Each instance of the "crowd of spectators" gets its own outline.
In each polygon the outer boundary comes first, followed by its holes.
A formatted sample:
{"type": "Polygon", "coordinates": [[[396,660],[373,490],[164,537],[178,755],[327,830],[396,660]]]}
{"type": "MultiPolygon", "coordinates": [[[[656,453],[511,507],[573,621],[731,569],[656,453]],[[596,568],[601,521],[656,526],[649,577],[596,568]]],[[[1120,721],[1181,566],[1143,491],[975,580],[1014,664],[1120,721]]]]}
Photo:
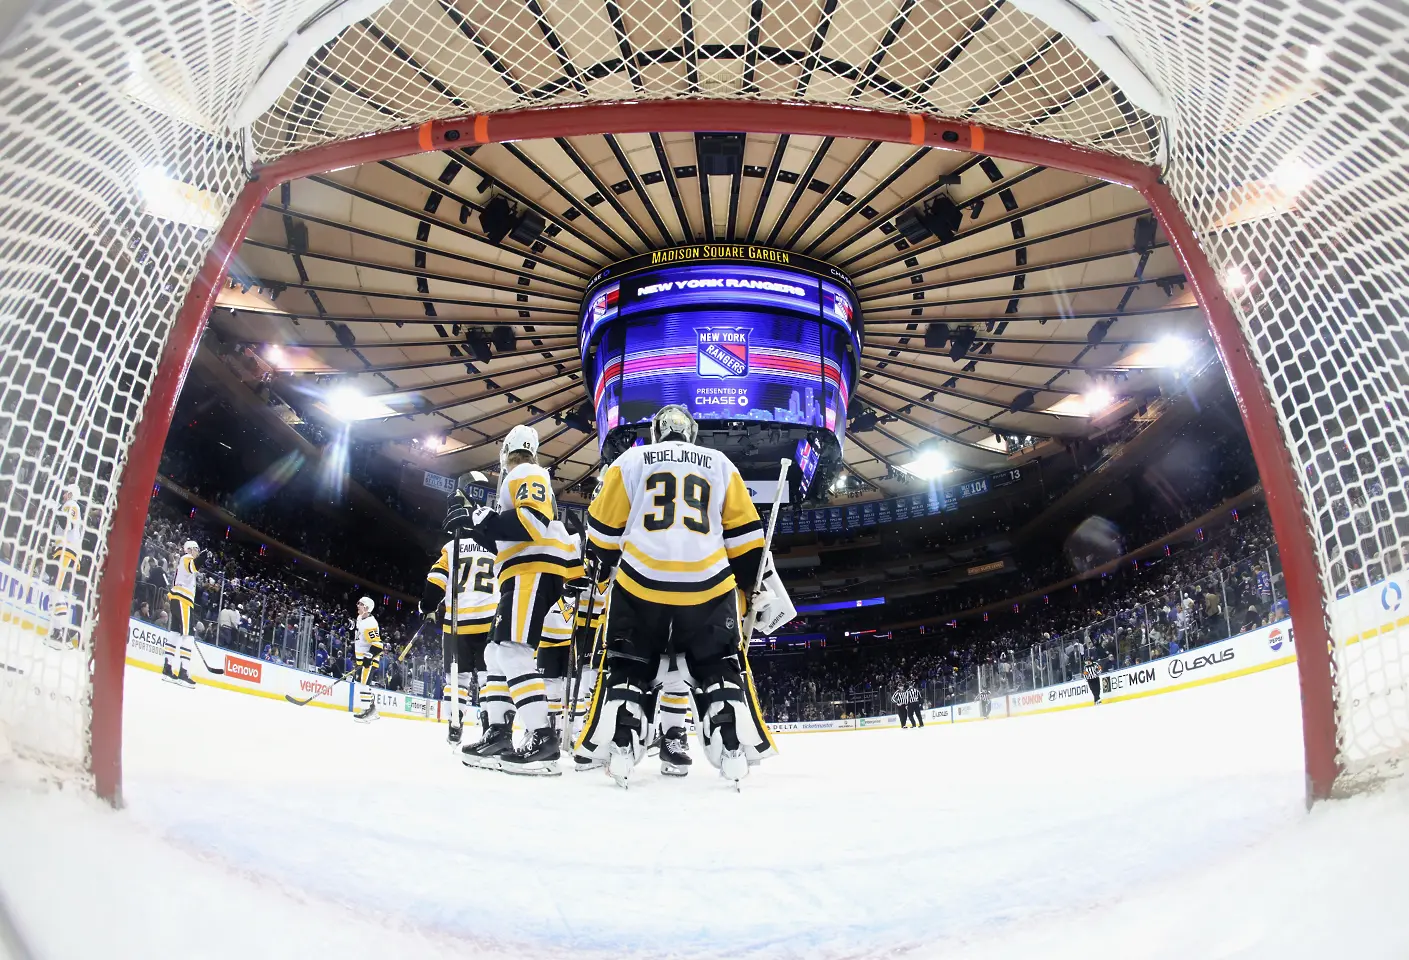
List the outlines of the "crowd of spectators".
{"type": "Polygon", "coordinates": [[[766,715],[775,720],[835,719],[889,711],[890,693],[898,686],[917,683],[928,707],[970,700],[989,694],[1013,692],[1077,678],[1088,656],[1106,671],[1135,665],[1232,636],[1286,617],[1287,610],[1276,546],[1266,513],[1251,509],[1221,531],[1167,555],[1122,565],[1111,573],[1089,579],[1012,613],[919,628],[877,639],[872,630],[808,640],[805,649],[790,648],[786,637],[779,637],[776,651],[756,653],[752,658],[754,678],[766,715]]]}

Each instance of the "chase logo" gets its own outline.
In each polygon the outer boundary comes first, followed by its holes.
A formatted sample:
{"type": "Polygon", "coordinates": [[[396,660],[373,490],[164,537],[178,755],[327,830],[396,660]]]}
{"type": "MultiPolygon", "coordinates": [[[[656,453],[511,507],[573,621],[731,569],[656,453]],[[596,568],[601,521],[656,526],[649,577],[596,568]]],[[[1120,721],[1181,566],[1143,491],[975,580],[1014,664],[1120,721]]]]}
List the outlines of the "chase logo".
{"type": "Polygon", "coordinates": [[[1381,599],[1382,605],[1387,612],[1394,612],[1398,610],[1403,600],[1403,588],[1395,581],[1391,580],[1386,583],[1382,590],[1381,599]]]}
{"type": "Polygon", "coordinates": [[[749,371],[749,344],[750,328],[730,327],[696,327],[697,341],[697,372],[700,377],[721,379],[746,377],[749,371]]]}

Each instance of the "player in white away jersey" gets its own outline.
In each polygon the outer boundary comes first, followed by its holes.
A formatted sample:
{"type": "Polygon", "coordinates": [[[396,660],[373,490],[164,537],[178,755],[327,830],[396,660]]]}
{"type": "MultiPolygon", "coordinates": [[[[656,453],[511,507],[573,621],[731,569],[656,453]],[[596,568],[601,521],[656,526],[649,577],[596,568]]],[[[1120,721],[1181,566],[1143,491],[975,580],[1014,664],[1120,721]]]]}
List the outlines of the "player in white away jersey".
{"type": "Polygon", "coordinates": [[[356,603],[357,618],[354,625],[356,663],[354,680],[361,709],[354,715],[354,719],[364,723],[373,721],[379,718],[370,684],[371,674],[379,659],[383,649],[383,642],[380,634],[378,622],[374,616],[375,603],[370,597],[362,597],[356,603]]]}
{"type": "Polygon", "coordinates": [[[506,683],[520,724],[527,732],[523,743],[515,750],[506,705],[489,703],[489,727],[479,742],[462,748],[462,760],[466,765],[520,774],[559,775],[560,739],[549,723],[547,688],[535,665],[535,653],[542,640],[546,617],[562,595],[564,581],[583,577],[580,546],[556,517],[556,504],[548,472],[537,463],[538,437],[532,426],[514,427],[505,438],[500,454],[501,472],[497,513],[484,506],[471,512],[462,494],[446,516],[447,527],[468,523],[470,536],[495,553],[500,598],[491,645],[485,650],[489,684],[506,683]]]}
{"type": "MultiPolygon", "coordinates": [[[[71,628],[69,595],[76,585],[83,534],[84,514],[80,489],[76,483],[63,487],[59,509],[62,526],[56,533],[52,557],[57,563],[57,571],[54,580],[54,592],[51,596],[50,611],[50,627],[57,643],[62,643],[62,635],[71,628]]],[[[72,642],[77,645],[76,637],[72,642]]]]}
{"type": "MultiPolygon", "coordinates": [[[[450,617],[451,596],[448,592],[451,552],[457,541],[447,541],[427,575],[420,607],[428,624],[439,623],[444,641],[444,669],[448,672],[451,666],[451,643],[455,643],[457,678],[447,678],[444,698],[457,704],[469,701],[472,674],[476,675],[481,707],[481,729],[488,727],[483,708],[486,698],[508,699],[508,689],[490,690],[484,656],[498,602],[498,589],[494,574],[495,557],[471,538],[458,540],[455,575],[460,586],[455,596],[455,613],[453,626],[450,617]]],[[[451,742],[459,742],[464,713],[461,709],[448,728],[451,742]]]]}
{"type": "Polygon", "coordinates": [[[196,686],[188,671],[194,641],[192,635],[192,617],[197,579],[196,561],[201,551],[196,541],[187,541],[179,558],[168,595],[168,608],[170,619],[170,635],[164,644],[163,678],[186,687],[196,686]]]}
{"type": "Polygon", "coordinates": [[[775,751],[756,699],[743,650],[739,590],[753,587],[764,555],[764,530],[744,483],[733,463],[722,453],[693,444],[698,428],[686,408],[669,404],[651,422],[651,444],[629,448],[609,468],[589,510],[588,539],[603,571],[618,568],[607,608],[605,670],[576,749],[579,754],[606,760],[611,776],[624,786],[644,753],[648,719],[642,703],[674,659],[684,661],[691,682],[695,713],[708,761],[736,784],[748,771],[749,759],[770,756],[775,751]]]}

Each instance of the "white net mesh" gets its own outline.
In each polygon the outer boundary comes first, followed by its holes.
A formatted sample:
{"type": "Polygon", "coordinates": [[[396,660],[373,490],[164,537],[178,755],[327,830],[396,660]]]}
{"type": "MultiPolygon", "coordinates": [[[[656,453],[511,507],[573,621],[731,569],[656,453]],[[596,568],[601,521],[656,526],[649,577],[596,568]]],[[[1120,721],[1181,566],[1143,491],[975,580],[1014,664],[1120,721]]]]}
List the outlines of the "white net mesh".
{"type": "Polygon", "coordinates": [[[117,478],[176,310],[244,177],[241,145],[219,133],[269,38],[289,26],[279,22],[280,3],[266,4],[259,20],[230,4],[53,3],[8,35],[0,54],[0,384],[4,448],[0,466],[0,578],[0,721],[17,749],[79,776],[88,766],[91,648],[98,572],[105,553],[117,478]],[[77,506],[64,510],[62,489],[77,484],[77,506]],[[77,564],[59,554],[68,545],[77,564]]]}
{"type": "MultiPolygon", "coordinates": [[[[1067,141],[1166,167],[1166,177],[1227,289],[1274,399],[1307,501],[1337,653],[1343,759],[1357,767],[1409,746],[1402,553],[1409,513],[1405,498],[1406,343],[1409,15],[1398,2],[1288,3],[1271,0],[1080,0],[1104,22],[1088,34],[1113,37],[1171,105],[1163,120],[1142,111],[1066,37],[1022,9],[1073,9],[1060,2],[955,0],[397,0],[321,46],[251,130],[253,153],[263,161],[314,145],[436,118],[569,102],[700,97],[822,102],[931,113],[1067,141]]],[[[0,63],[0,369],[5,377],[2,559],[15,583],[52,584],[62,573],[50,563],[61,485],[76,480],[88,505],[76,578],[77,651],[43,646],[46,618],[10,597],[0,638],[0,715],[19,744],[81,766],[85,747],[86,648],[115,479],[176,308],[241,178],[241,150],[225,122],[299,16],[292,3],[153,0],[106,6],[62,2],[25,22],[0,63]]]]}

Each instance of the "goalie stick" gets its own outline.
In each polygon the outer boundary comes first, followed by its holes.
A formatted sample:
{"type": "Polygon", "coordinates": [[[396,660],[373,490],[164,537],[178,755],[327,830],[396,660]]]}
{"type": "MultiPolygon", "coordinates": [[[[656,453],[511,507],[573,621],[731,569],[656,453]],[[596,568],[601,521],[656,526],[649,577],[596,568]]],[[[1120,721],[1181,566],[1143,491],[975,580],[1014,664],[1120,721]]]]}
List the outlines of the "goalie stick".
{"type": "Polygon", "coordinates": [[[771,544],[775,531],[783,493],[786,488],[787,476],[792,461],[782,459],[780,473],[771,508],[763,552],[753,586],[747,596],[749,607],[742,626],[742,649],[746,651],[749,644],[757,617],[758,606],[757,602],[771,554],[771,544]]]}

